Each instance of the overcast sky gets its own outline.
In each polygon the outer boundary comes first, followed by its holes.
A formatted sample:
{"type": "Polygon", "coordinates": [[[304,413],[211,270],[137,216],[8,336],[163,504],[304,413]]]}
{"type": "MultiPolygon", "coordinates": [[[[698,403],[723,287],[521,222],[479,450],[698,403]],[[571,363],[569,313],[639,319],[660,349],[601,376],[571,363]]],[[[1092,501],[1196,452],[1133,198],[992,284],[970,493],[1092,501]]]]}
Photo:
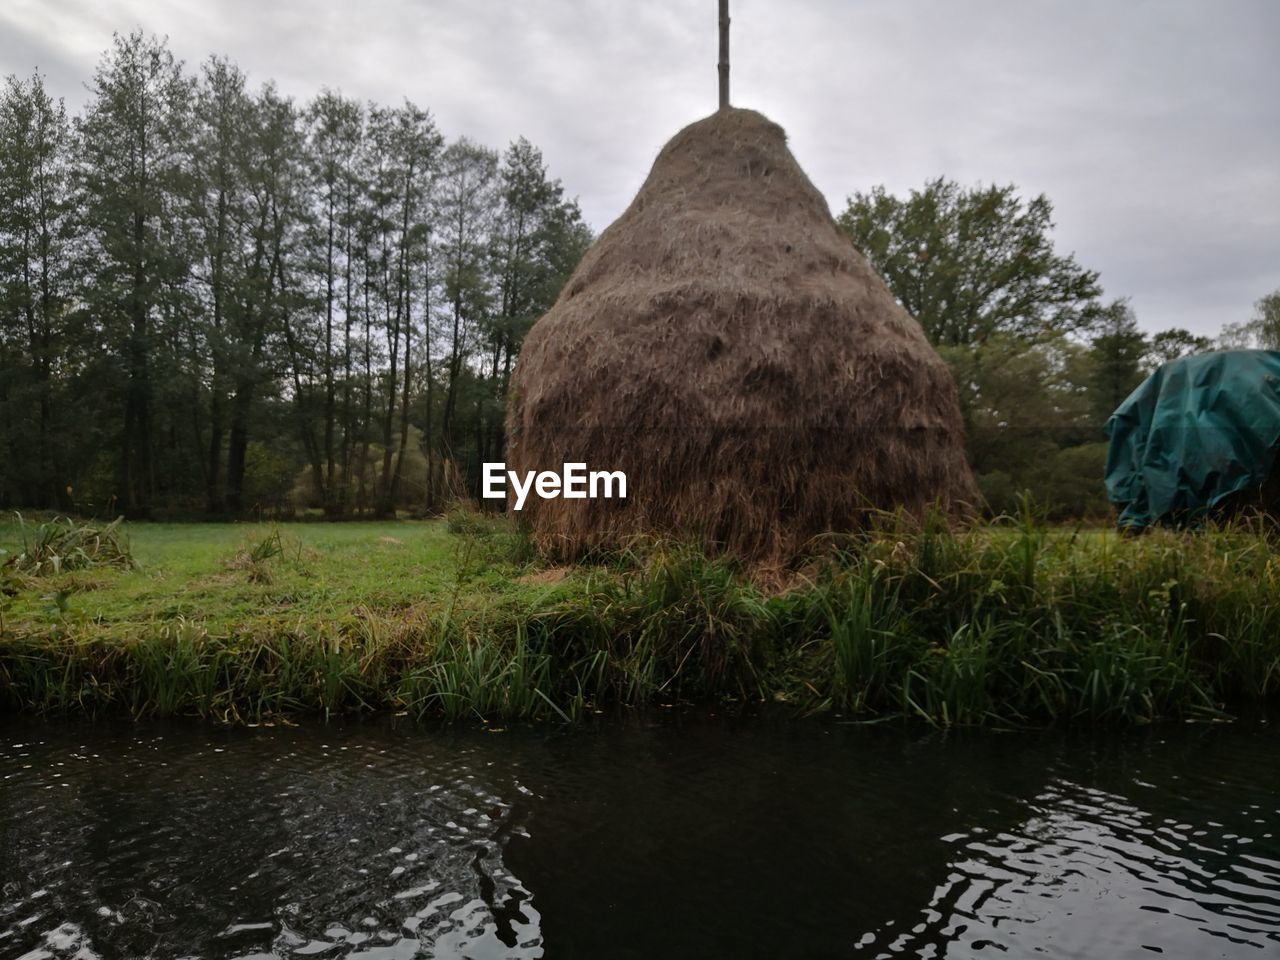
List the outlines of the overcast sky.
{"type": "MultiPolygon", "coordinates": [[[[900,194],[938,175],[973,183],[1015,183],[1026,194],[1046,193],[1055,206],[1057,247],[1100,273],[1108,296],[1128,296],[1144,329],[1183,326],[1205,335],[1250,316],[1255,299],[1280,287],[1280,3],[1275,0],[966,0],[732,0],[732,100],[765,113],[788,129],[793,152],[838,214],[849,194],[881,183],[900,194]]],[[[432,111],[445,136],[468,135],[497,148],[522,134],[536,144],[597,233],[622,212],[667,138],[716,107],[716,0],[310,0],[1,0],[0,74],[41,72],[74,112],[86,101],[85,85],[114,31],[145,30],[169,37],[173,51],[193,67],[212,53],[227,54],[257,82],[273,78],[287,94],[305,100],[325,86],[392,105],[405,97],[432,111]]]]}

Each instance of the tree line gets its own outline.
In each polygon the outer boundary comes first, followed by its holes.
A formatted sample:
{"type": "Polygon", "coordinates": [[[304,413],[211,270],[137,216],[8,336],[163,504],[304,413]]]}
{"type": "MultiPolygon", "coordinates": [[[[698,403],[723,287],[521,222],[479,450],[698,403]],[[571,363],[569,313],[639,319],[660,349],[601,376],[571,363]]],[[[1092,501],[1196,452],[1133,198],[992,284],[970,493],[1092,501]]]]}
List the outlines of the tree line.
{"type": "Polygon", "coordinates": [[[1117,406],[1160,364],[1184,356],[1216,349],[1255,347],[1280,349],[1280,291],[1258,299],[1253,318],[1225,324],[1218,338],[1200,337],[1178,327],[1144,334],[1127,299],[1105,300],[1099,274],[1054,249],[1052,205],[1044,195],[1024,199],[1013,185],[965,187],[940,177],[900,198],[878,188],[851,196],[838,222],[885,280],[897,299],[914,315],[955,374],[966,431],[967,452],[980,489],[993,513],[1015,510],[1018,497],[1026,490],[1056,518],[1110,515],[1102,480],[1107,448],[1104,425],[1117,406]]]}
{"type": "MultiPolygon", "coordinates": [[[[335,518],[437,512],[455,498],[477,494],[482,462],[502,459],[504,409],[510,373],[526,331],[551,304],[593,237],[535,146],[518,138],[502,154],[462,137],[447,141],[428,112],[409,101],[393,108],[325,91],[300,105],[267,84],[254,91],[234,63],[215,56],[190,73],[161,40],[138,33],[116,37],[89,84],[89,101],[76,118],[47,93],[42,77],[7,78],[0,101],[0,504],[97,513],[233,516],[311,508],[335,518]]],[[[1144,335],[1126,299],[1104,300],[1099,275],[1053,247],[1052,205],[1044,195],[1025,199],[1013,185],[966,187],[941,177],[900,198],[880,187],[851,196],[838,220],[956,373],[973,471],[993,511],[1005,511],[1028,489],[1059,517],[1107,513],[1101,480],[1107,417],[1147,373],[1166,360],[1219,347],[1280,346],[1280,290],[1259,299],[1254,317],[1226,324],[1215,340],[1175,328],[1144,335]]]]}
{"type": "Polygon", "coordinates": [[[311,504],[329,516],[390,515],[398,508],[430,512],[475,488],[482,460],[500,458],[507,381],[524,333],[551,302],[592,239],[579,210],[533,145],[519,138],[501,153],[462,137],[447,141],[428,111],[408,101],[392,108],[326,91],[300,105],[269,84],[251,91],[245,74],[225,58],[212,57],[192,74],[162,41],[139,32],[116,38],[94,74],[83,113],[73,118],[46,91],[42,77],[7,78],[0,99],[0,504],[149,516],[159,512],[226,516],[311,504]]]}

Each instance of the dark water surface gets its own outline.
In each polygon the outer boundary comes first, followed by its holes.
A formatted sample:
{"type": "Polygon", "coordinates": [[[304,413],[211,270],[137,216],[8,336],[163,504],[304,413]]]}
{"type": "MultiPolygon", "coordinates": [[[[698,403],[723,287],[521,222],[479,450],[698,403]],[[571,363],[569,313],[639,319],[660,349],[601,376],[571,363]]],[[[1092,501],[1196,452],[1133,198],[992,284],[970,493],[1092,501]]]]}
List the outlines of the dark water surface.
{"type": "Polygon", "coordinates": [[[568,730],[426,728],[381,724],[224,729],[201,726],[7,722],[0,730],[0,958],[500,958],[997,956],[1026,957],[1280,957],[1280,739],[1268,725],[1166,726],[1120,732],[938,734],[909,730],[685,715],[568,730]]]}

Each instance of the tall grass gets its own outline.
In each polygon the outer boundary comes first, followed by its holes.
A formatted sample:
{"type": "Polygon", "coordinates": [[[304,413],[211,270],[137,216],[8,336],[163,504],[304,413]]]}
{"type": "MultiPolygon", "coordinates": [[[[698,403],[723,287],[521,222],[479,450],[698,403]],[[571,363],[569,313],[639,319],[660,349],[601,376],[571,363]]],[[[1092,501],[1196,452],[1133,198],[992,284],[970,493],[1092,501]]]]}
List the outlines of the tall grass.
{"type": "Polygon", "coordinates": [[[495,570],[508,579],[524,568],[519,537],[493,526],[461,531],[452,584],[411,609],[356,605],[347,616],[217,631],[189,616],[140,622],[124,640],[63,619],[41,630],[0,626],[0,705],[19,710],[201,715],[234,722],[299,711],[331,715],[374,710],[451,718],[568,720],[613,706],[683,701],[782,702],[800,713],[862,718],[911,717],[937,724],[1038,724],[1062,719],[1130,723],[1171,717],[1217,719],[1253,703],[1275,699],[1280,688],[1280,569],[1265,531],[1243,527],[1121,538],[1105,532],[1050,530],[1027,508],[1017,518],[958,532],[937,517],[913,526],[888,522],[808,569],[784,590],[762,591],[734,564],[679,545],[661,544],[598,567],[580,568],[563,582],[532,595],[504,591],[495,570]]]}
{"type": "Polygon", "coordinates": [[[127,538],[121,530],[122,517],[104,525],[89,521],[78,521],[65,517],[57,517],[44,522],[29,522],[19,513],[15,513],[20,541],[20,548],[5,558],[0,550],[0,563],[5,569],[32,576],[47,576],[99,567],[114,567],[131,570],[135,565],[127,538]]]}

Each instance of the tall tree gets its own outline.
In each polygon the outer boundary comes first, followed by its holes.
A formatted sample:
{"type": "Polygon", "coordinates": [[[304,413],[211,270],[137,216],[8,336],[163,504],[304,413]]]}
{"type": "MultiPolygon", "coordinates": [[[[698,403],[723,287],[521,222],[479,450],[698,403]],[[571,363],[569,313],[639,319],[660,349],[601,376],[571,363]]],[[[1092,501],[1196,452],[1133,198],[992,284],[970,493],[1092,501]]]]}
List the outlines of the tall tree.
{"type": "MultiPolygon", "coordinates": [[[[374,110],[370,118],[371,138],[381,155],[374,193],[384,201],[378,205],[390,215],[379,219],[384,326],[388,363],[384,382],[381,437],[383,454],[379,483],[377,514],[391,515],[403,469],[409,426],[413,316],[419,265],[429,256],[432,231],[430,195],[443,142],[429,114],[408,102],[395,111],[374,110]],[[397,404],[400,410],[398,443],[393,440],[393,425],[397,404]],[[393,460],[393,442],[398,449],[393,460]]],[[[423,288],[421,300],[429,311],[429,288],[423,288]]]]}
{"type": "Polygon", "coordinates": [[[1257,334],[1259,342],[1267,349],[1275,350],[1280,349],[1280,289],[1256,300],[1254,307],[1255,311],[1251,322],[1257,334]]]}
{"type": "Polygon", "coordinates": [[[1150,371],[1167,362],[1186,356],[1211,351],[1214,347],[1213,339],[1195,335],[1182,328],[1171,328],[1156,333],[1151,336],[1148,350],[1143,363],[1144,369],[1150,371]]]}
{"type": "Polygon", "coordinates": [[[1149,342],[1139,329],[1133,312],[1126,301],[1117,301],[1105,308],[1097,323],[1096,330],[1089,347],[1092,363],[1089,391],[1094,420],[1100,428],[1120,404],[1144,379],[1143,361],[1150,348],[1149,342]]]}
{"type": "Polygon", "coordinates": [[[227,470],[227,506],[233,514],[244,508],[244,485],[252,409],[272,377],[274,362],[268,354],[269,339],[277,331],[285,332],[293,304],[304,297],[299,285],[290,281],[305,212],[305,180],[302,168],[303,149],[298,110],[269,83],[253,101],[253,131],[246,154],[251,215],[243,281],[234,324],[234,368],[227,470]]]}
{"type": "Polygon", "coordinates": [[[1217,344],[1223,349],[1245,349],[1256,348],[1274,350],[1280,349],[1280,289],[1255,301],[1253,316],[1247,320],[1224,324],[1217,344]]]}
{"type": "Polygon", "coordinates": [[[459,389],[467,360],[475,345],[476,336],[492,309],[494,290],[486,264],[499,198],[497,190],[498,157],[495,152],[462,137],[448,146],[443,152],[438,194],[439,231],[436,246],[442,285],[444,324],[446,331],[446,382],[440,426],[441,443],[446,456],[454,457],[458,439],[456,431],[459,389]]]}
{"type": "Polygon", "coordinates": [[[233,321],[245,296],[245,247],[252,219],[249,183],[255,115],[243,73],[223,58],[211,58],[204,66],[196,99],[197,126],[194,139],[192,189],[200,260],[198,275],[204,289],[205,323],[201,325],[201,337],[192,336],[194,350],[202,346],[207,357],[209,402],[207,453],[204,460],[206,510],[217,514],[225,508],[222,459],[225,446],[230,383],[237,352],[234,335],[238,327],[233,321]]]}
{"type": "Polygon", "coordinates": [[[214,56],[189,78],[162,40],[135,33],[114,38],[93,79],[88,105],[73,125],[48,96],[39,77],[0,88],[0,449],[0,504],[113,509],[144,516],[151,508],[235,516],[261,505],[283,505],[287,489],[331,516],[392,512],[410,502],[434,510],[478,481],[478,460],[501,456],[503,408],[510,373],[528,327],[550,305],[591,239],[579,213],[532,144],[519,139],[502,156],[464,138],[446,147],[429,114],[417,106],[362,105],[325,91],[302,112],[269,85],[254,92],[235,64],[214,56]]]}
{"type": "Polygon", "coordinates": [[[1043,194],[1025,202],[1012,185],[969,188],[939,177],[904,199],[888,194],[882,186],[853,196],[838,221],[886,281],[896,298],[916,317],[933,344],[955,346],[978,344],[997,334],[1033,339],[1082,329],[1095,319],[1100,308],[1098,274],[1080,267],[1071,255],[1057,254],[1052,241],[1052,205],[1043,194]]]}
{"type": "Polygon", "coordinates": [[[323,345],[320,361],[324,382],[322,445],[324,472],[322,498],[326,514],[339,517],[347,510],[352,424],[352,325],[356,299],[353,281],[356,221],[365,190],[359,162],[364,145],[364,110],[358,102],[326,90],[310,104],[306,112],[308,131],[307,152],[314,193],[310,244],[312,273],[319,277],[323,307],[323,345]],[[342,432],[341,451],[336,444],[340,425],[342,432]],[[342,394],[339,411],[339,386],[342,394]]]}
{"type": "MultiPolygon", "coordinates": [[[[1061,492],[1069,470],[1078,477],[1081,461],[1070,452],[1085,452],[1085,480],[1097,494],[1101,489],[1101,462],[1095,441],[1100,439],[1089,386],[1095,376],[1090,349],[1063,336],[1040,339],[1031,344],[1008,335],[993,336],[981,349],[942,346],[941,352],[955,371],[966,419],[966,448],[979,488],[995,513],[1015,510],[1017,494],[1030,489],[1041,503],[1060,504],[1068,498],[1061,492]]],[[[1074,497],[1077,506],[1089,499],[1087,495],[1074,497]]]]}
{"type": "Polygon", "coordinates": [[[491,272],[496,285],[494,308],[487,317],[483,332],[488,344],[488,379],[494,389],[481,410],[482,422],[478,424],[481,460],[500,459],[505,402],[512,366],[524,337],[538,317],[548,310],[592,239],[575,201],[565,199],[562,182],[550,177],[541,152],[524,138],[517,139],[506,151],[499,174],[500,203],[491,238],[491,272]]]}
{"type": "Polygon", "coordinates": [[[121,357],[125,371],[123,424],[120,435],[117,495],[126,513],[147,514],[156,480],[153,470],[153,374],[163,337],[159,336],[166,296],[171,295],[185,267],[183,179],[186,170],[192,85],[163,41],[139,32],[113,38],[113,47],[96,70],[86,115],[77,125],[80,138],[79,175],[83,191],[82,204],[92,250],[86,275],[85,300],[100,315],[109,346],[121,357]]]}
{"type": "Polygon", "coordinates": [[[16,486],[13,495],[35,506],[67,505],[68,495],[57,481],[62,465],[55,428],[55,364],[67,353],[66,328],[72,295],[69,248],[74,232],[69,174],[70,128],[62,102],[53,102],[38,73],[26,83],[9,76],[0,95],[0,233],[0,412],[0,422],[8,469],[20,473],[15,477],[0,475],[0,498],[7,483],[16,486]]]}

